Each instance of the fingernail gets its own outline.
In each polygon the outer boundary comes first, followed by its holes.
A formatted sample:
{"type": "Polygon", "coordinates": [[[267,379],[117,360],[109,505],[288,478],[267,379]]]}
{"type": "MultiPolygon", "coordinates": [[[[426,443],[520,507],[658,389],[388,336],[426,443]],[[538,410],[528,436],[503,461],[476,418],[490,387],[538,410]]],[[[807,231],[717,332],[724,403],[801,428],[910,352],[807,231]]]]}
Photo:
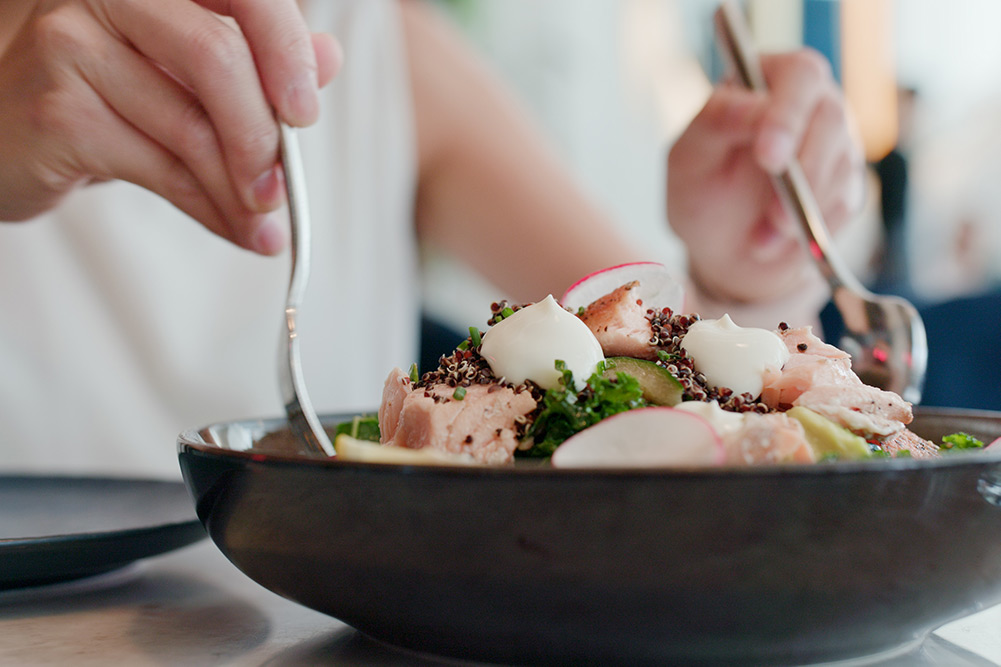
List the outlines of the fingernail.
{"type": "Polygon", "coordinates": [[[278,166],[273,166],[254,181],[251,187],[251,192],[254,206],[259,209],[268,209],[273,208],[281,202],[281,185],[278,173],[278,166]]]}
{"type": "Polygon", "coordinates": [[[319,114],[317,82],[314,75],[297,77],[288,83],[286,90],[286,119],[289,124],[300,127],[308,126],[315,122],[319,114]]]}
{"type": "Polygon", "coordinates": [[[284,214],[280,212],[274,212],[260,217],[256,228],[251,238],[251,246],[254,251],[263,255],[276,255],[284,249],[288,241],[289,233],[288,222],[284,214]]]}
{"type": "Polygon", "coordinates": [[[794,155],[795,147],[793,137],[785,130],[775,127],[767,127],[762,130],[757,143],[757,154],[762,167],[771,173],[777,173],[785,169],[794,155]]]}

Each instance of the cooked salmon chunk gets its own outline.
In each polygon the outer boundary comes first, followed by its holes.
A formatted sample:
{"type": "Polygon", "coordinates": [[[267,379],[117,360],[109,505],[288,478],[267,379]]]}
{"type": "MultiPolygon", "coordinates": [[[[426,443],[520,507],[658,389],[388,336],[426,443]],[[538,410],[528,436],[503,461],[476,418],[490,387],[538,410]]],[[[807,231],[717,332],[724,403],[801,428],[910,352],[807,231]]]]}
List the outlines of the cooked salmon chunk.
{"type": "Polygon", "coordinates": [[[855,433],[868,437],[886,437],[901,431],[905,425],[912,420],[912,412],[909,404],[904,401],[897,394],[859,383],[859,385],[822,385],[809,389],[798,397],[793,404],[808,408],[855,433]]]}
{"type": "Polygon", "coordinates": [[[769,373],[765,380],[761,400],[772,408],[791,407],[802,393],[816,386],[850,386],[862,383],[851,369],[851,360],[849,354],[817,338],[812,332],[811,326],[777,331],[790,352],[789,358],[778,373],[769,373]]]}
{"type": "Polygon", "coordinates": [[[807,407],[853,432],[868,438],[885,438],[902,430],[913,418],[910,404],[896,394],[865,385],[851,369],[850,355],[816,337],[810,327],[777,331],[789,349],[790,357],[779,373],[771,374],[766,380],[761,400],[770,407],[781,410],[794,406],[807,407]]]}
{"type": "Polygon", "coordinates": [[[429,448],[452,454],[466,455],[483,464],[502,464],[511,462],[518,443],[518,426],[537,406],[529,391],[517,392],[509,386],[498,384],[476,384],[466,387],[457,394],[456,388],[443,384],[414,389],[411,379],[395,368],[386,380],[379,420],[382,443],[415,449],[429,448]]]}
{"type": "Polygon", "coordinates": [[[770,413],[765,415],[753,414],[746,415],[740,428],[724,435],[723,440],[728,463],[742,465],[794,462],[799,463],[816,463],[816,456],[808,443],[802,426],[795,420],[782,413],[770,413]]]}
{"type": "Polygon", "coordinates": [[[638,281],[633,281],[618,288],[587,306],[580,317],[599,341],[605,356],[628,356],[645,359],[657,359],[656,349],[651,343],[653,332],[651,324],[646,315],[647,309],[634,291],[639,285],[638,281]]]}
{"type": "Polygon", "coordinates": [[[919,459],[935,458],[941,455],[938,446],[931,442],[924,439],[907,429],[904,429],[880,443],[883,451],[895,457],[902,451],[908,451],[911,457],[919,459]]]}

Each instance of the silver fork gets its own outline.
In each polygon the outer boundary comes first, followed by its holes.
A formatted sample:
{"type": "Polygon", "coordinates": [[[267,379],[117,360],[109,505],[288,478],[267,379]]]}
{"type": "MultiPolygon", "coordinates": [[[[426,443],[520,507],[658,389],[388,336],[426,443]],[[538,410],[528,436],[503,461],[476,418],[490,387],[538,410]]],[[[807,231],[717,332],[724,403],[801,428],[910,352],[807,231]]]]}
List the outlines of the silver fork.
{"type": "Polygon", "coordinates": [[[291,274],[285,309],[285,325],[279,357],[280,386],[291,431],[309,454],[335,456],[334,448],[313,408],[305,386],[300,358],[298,332],[296,324],[298,311],[308,283],[310,262],[310,221],[304,173],[296,130],[281,122],[281,155],[288,197],[288,205],[291,223],[291,274]]]}
{"type": "MultiPolygon", "coordinates": [[[[926,371],[928,350],[925,328],[918,312],[910,302],[899,297],[873,294],[860,283],[841,258],[831,238],[817,201],[798,161],[794,158],[785,172],[774,178],[775,187],[787,208],[801,224],[811,256],[831,288],[833,301],[844,321],[844,332],[838,344],[852,355],[852,368],[865,383],[898,393],[911,403],[919,403],[926,371]]],[[[734,3],[728,0],[720,5],[715,15],[717,41],[744,86],[753,90],[768,90],[743,14],[734,3]]]]}

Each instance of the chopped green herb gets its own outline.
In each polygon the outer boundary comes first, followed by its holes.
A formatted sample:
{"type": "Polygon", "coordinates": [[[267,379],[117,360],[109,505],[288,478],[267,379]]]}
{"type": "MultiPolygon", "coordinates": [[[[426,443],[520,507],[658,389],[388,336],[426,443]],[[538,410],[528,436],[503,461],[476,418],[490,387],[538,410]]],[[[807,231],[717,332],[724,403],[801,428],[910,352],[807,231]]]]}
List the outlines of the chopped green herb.
{"type": "Polygon", "coordinates": [[[463,387],[457,387],[453,393],[453,398],[456,400],[463,400],[466,394],[466,389],[463,387]]]}
{"type": "Polygon", "coordinates": [[[501,319],[504,319],[514,314],[513,308],[508,307],[504,307],[500,314],[501,319]]]}
{"type": "Polygon", "coordinates": [[[664,364],[673,363],[679,360],[681,358],[676,354],[670,353],[662,349],[658,349],[657,354],[658,360],[664,363],[664,364]]]}
{"type": "Polygon", "coordinates": [[[477,327],[470,327],[469,329],[471,342],[474,347],[479,347],[482,341],[481,334],[477,327]]]}
{"type": "Polygon", "coordinates": [[[465,351],[469,348],[469,340],[467,339],[461,342],[457,347],[457,349],[465,351]]]}
{"type": "Polygon", "coordinates": [[[420,377],[418,370],[417,364],[413,363],[410,368],[409,373],[409,378],[413,383],[417,383],[419,381],[420,377]]]}
{"type": "Polygon", "coordinates": [[[557,387],[547,390],[541,401],[538,414],[526,433],[526,439],[531,439],[532,446],[524,455],[539,457],[550,456],[558,445],[574,434],[612,415],[629,410],[648,406],[642,395],[642,389],[635,378],[625,373],[617,373],[614,378],[603,377],[599,372],[591,375],[585,388],[580,392],[576,392],[572,373],[563,362],[558,360],[555,367],[561,374],[557,387]]]}
{"type": "Polygon", "coordinates": [[[380,442],[380,433],[377,415],[362,415],[360,416],[355,416],[352,420],[340,423],[336,426],[335,433],[338,435],[345,434],[357,439],[376,442],[380,442]]]}
{"type": "Polygon", "coordinates": [[[985,444],[980,440],[971,435],[964,432],[957,432],[943,437],[940,447],[944,450],[961,450],[982,448],[985,444]]]}

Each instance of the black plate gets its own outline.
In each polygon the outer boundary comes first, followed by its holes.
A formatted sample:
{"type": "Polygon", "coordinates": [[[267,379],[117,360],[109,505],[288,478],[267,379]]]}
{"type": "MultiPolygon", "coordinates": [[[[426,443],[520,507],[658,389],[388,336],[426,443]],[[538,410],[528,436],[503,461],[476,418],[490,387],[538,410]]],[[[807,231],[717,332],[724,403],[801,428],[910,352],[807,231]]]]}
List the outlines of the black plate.
{"type": "MultiPolygon", "coordinates": [[[[217,546],[248,576],[277,593],[340,619],[377,640],[418,651],[491,662],[573,664],[799,664],[874,655],[915,645],[937,626],[1001,601],[1001,452],[959,453],[931,461],[899,459],[852,463],[688,470],[574,471],[538,467],[424,467],[343,462],[299,456],[283,421],[224,423],[179,437],[180,466],[197,502],[197,512],[217,546]]],[[[1001,434],[1001,413],[920,410],[913,428],[931,440],[961,429],[989,440],[1001,434]]]]}
{"type": "Polygon", "coordinates": [[[0,476],[0,590],[51,583],[104,573],[122,567],[142,558],[166,552],[197,541],[206,535],[191,507],[191,498],[184,485],[178,482],[99,478],[31,476],[0,476]]]}

